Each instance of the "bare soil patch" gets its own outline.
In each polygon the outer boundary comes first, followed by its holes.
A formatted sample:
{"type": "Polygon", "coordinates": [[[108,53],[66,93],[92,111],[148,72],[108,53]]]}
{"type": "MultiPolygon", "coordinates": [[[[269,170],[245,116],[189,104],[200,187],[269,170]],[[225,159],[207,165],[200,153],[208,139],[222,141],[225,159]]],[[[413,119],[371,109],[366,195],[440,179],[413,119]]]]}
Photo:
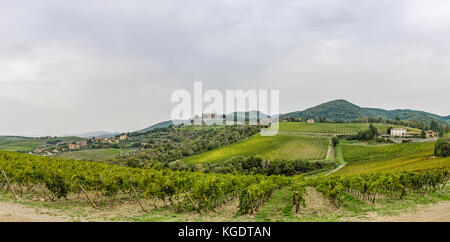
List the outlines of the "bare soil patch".
{"type": "Polygon", "coordinates": [[[368,214],[368,221],[379,222],[450,222],[450,202],[443,202],[434,204],[426,205],[419,205],[414,208],[411,208],[404,212],[400,214],[392,216],[383,216],[373,212],[368,214]]]}
{"type": "Polygon", "coordinates": [[[46,209],[38,209],[30,208],[20,204],[9,202],[0,202],[0,222],[55,222],[72,221],[69,217],[50,211],[46,209]]]}

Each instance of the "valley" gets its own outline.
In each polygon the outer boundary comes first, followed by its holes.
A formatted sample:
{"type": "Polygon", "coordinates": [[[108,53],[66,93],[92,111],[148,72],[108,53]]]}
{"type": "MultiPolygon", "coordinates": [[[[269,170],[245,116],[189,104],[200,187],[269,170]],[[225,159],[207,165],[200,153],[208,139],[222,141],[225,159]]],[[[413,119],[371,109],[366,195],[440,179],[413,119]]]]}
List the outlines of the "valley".
{"type": "MultiPolygon", "coordinates": [[[[314,122],[312,118],[281,119],[279,133],[274,136],[262,136],[258,133],[265,125],[197,126],[167,123],[136,132],[123,133],[109,138],[50,137],[34,138],[7,136],[0,137],[0,202],[11,209],[10,213],[0,210],[0,221],[11,219],[26,220],[41,219],[59,221],[278,221],[379,221],[405,218],[416,222],[410,214],[412,209],[419,208],[421,213],[436,214],[436,207],[448,214],[450,197],[450,159],[445,148],[450,138],[443,125],[437,126],[420,122],[378,119],[372,123],[358,121],[350,122],[314,122]],[[414,138],[394,136],[390,131],[395,128],[402,129],[411,134],[414,138]],[[420,131],[433,128],[440,137],[420,137],[420,131]],[[57,146],[68,147],[68,151],[33,154],[34,149],[57,151],[57,146]],[[23,211],[29,211],[34,217],[23,216],[23,211]],[[401,139],[401,143],[393,143],[390,138],[401,139]],[[71,149],[76,144],[85,144],[71,149]],[[43,212],[50,216],[39,216],[43,212]]],[[[436,221],[450,221],[447,216],[439,216],[436,221]]]]}

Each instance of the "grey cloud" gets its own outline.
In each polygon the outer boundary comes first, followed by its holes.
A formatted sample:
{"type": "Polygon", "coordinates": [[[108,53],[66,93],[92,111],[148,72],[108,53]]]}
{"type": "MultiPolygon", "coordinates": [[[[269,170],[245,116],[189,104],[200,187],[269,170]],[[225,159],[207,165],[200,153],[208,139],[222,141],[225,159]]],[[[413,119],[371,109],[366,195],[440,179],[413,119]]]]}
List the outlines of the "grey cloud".
{"type": "Polygon", "coordinates": [[[8,119],[0,119],[1,134],[64,134],[98,130],[127,131],[139,129],[156,122],[168,119],[173,105],[170,101],[171,92],[180,88],[192,89],[193,81],[203,81],[205,88],[231,89],[281,89],[281,112],[299,110],[336,98],[344,98],[363,106],[387,108],[415,108],[448,116],[447,96],[450,58],[448,45],[450,34],[449,4],[445,1],[368,1],[348,0],[340,1],[322,0],[318,1],[296,0],[277,1],[263,0],[240,1],[236,0],[218,1],[124,1],[58,1],[50,0],[10,1],[2,1],[0,15],[0,110],[11,113],[8,119]],[[24,128],[24,121],[39,124],[39,128],[30,125],[24,128]]]}

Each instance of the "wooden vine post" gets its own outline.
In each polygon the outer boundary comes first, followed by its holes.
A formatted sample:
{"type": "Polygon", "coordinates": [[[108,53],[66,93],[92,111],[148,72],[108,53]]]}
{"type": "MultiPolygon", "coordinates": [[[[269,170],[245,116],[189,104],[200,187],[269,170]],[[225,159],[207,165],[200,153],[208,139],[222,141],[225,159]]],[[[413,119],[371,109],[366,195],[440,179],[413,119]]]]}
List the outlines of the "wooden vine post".
{"type": "Polygon", "coordinates": [[[197,205],[186,191],[185,190],[185,194],[194,206],[197,211],[200,212],[199,210],[198,203],[197,205]]]}
{"type": "Polygon", "coordinates": [[[17,200],[19,200],[19,198],[16,194],[13,188],[10,183],[9,179],[4,171],[2,171],[2,173],[4,177],[7,182],[8,188],[17,200]]]}
{"type": "Polygon", "coordinates": [[[49,198],[49,200],[54,201],[55,200],[54,197],[52,197],[47,193],[45,189],[42,185],[43,184],[38,183],[39,186],[43,192],[45,196],[49,198]]]}
{"type": "Polygon", "coordinates": [[[295,205],[296,213],[298,213],[300,208],[299,200],[299,196],[298,191],[296,191],[294,197],[295,201],[295,205]]]}
{"type": "Polygon", "coordinates": [[[137,193],[136,192],[136,191],[133,185],[130,183],[130,185],[135,196],[142,210],[142,211],[146,212],[147,211],[143,205],[137,193]]]}
{"type": "Polygon", "coordinates": [[[441,188],[440,190],[441,194],[442,192],[450,177],[450,176],[447,176],[446,179],[441,188]]]}
{"type": "Polygon", "coordinates": [[[250,201],[251,210],[251,214],[253,214],[253,201],[252,201],[250,192],[248,192],[249,201],[250,201]]]}
{"type": "Polygon", "coordinates": [[[77,183],[82,192],[83,192],[88,199],[91,203],[94,208],[97,208],[96,204],[95,204],[86,191],[81,184],[77,183]]]}

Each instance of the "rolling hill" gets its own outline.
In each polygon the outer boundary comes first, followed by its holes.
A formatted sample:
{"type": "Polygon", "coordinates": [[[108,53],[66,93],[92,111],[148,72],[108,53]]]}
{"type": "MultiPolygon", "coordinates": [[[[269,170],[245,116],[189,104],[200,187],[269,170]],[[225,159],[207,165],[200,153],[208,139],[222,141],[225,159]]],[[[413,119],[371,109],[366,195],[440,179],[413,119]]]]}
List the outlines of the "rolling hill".
{"type": "Polygon", "coordinates": [[[285,114],[280,117],[285,118],[291,117],[298,118],[312,118],[316,119],[323,118],[334,121],[343,121],[354,120],[359,118],[370,117],[374,117],[375,115],[367,110],[364,109],[343,99],[338,100],[330,101],[307,109],[303,111],[298,111],[290,113],[285,114]]]}

